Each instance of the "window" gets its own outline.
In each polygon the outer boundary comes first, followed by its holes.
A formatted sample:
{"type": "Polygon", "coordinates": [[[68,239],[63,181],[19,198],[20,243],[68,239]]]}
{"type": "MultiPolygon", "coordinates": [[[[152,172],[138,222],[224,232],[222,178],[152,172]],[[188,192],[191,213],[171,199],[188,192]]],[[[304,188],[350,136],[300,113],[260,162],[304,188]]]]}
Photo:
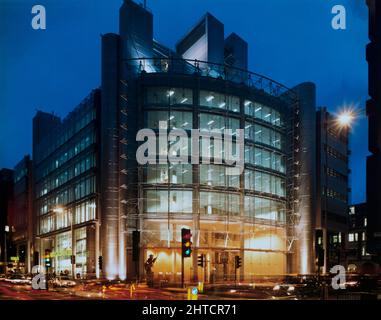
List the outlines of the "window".
{"type": "Polygon", "coordinates": [[[146,95],[146,103],[149,104],[175,105],[193,105],[193,93],[191,89],[181,88],[174,88],[156,87],[147,88],[146,95]]]}
{"type": "Polygon", "coordinates": [[[76,247],[75,245],[76,253],[76,263],[77,269],[80,269],[76,272],[81,271],[86,272],[87,252],[87,242],[86,240],[87,236],[86,227],[84,227],[79,229],[75,230],[75,235],[76,247]]]}
{"type": "Polygon", "coordinates": [[[257,171],[250,170],[246,169],[245,172],[245,189],[265,193],[272,194],[283,198],[286,194],[285,179],[277,176],[272,175],[268,173],[257,171]]]}
{"type": "Polygon", "coordinates": [[[70,222],[71,210],[73,209],[68,209],[70,210],[66,210],[58,211],[56,214],[57,228],[58,230],[64,228],[65,228],[70,226],[70,222]]]}
{"type": "Polygon", "coordinates": [[[239,215],[240,210],[239,199],[239,195],[233,194],[228,194],[220,192],[200,192],[200,213],[204,215],[239,215]]]}
{"type": "Polygon", "coordinates": [[[354,242],[354,233],[349,233],[348,236],[348,241],[350,242],[354,242]]]}
{"type": "Polygon", "coordinates": [[[168,209],[172,213],[192,213],[192,191],[184,191],[170,190],[168,193],[168,190],[146,190],[144,198],[145,212],[150,213],[168,213],[168,209]]]}
{"type": "Polygon", "coordinates": [[[51,232],[55,230],[55,216],[53,215],[48,215],[43,217],[42,217],[40,221],[40,234],[43,234],[51,232]]]}
{"type": "Polygon", "coordinates": [[[239,175],[233,176],[235,175],[226,175],[226,171],[227,167],[220,165],[200,165],[200,184],[211,186],[224,186],[228,187],[239,188],[240,177],[239,175]]]}
{"type": "Polygon", "coordinates": [[[54,249],[54,251],[56,254],[56,258],[55,260],[57,264],[55,267],[55,271],[58,272],[66,270],[71,270],[72,265],[71,264],[71,259],[70,259],[72,244],[72,239],[71,232],[64,232],[66,233],[61,233],[57,235],[55,241],[56,245],[54,249]]]}
{"type": "Polygon", "coordinates": [[[262,148],[246,145],[245,148],[245,162],[249,164],[269,169],[283,173],[285,173],[286,169],[285,158],[284,156],[276,152],[267,150],[262,148]]]}
{"type": "Polygon", "coordinates": [[[145,123],[146,127],[152,129],[181,129],[188,130],[192,129],[192,112],[170,111],[147,111],[147,117],[145,123]]]}
{"type": "Polygon", "coordinates": [[[227,95],[220,93],[213,92],[207,91],[200,91],[200,106],[225,110],[227,110],[238,113],[240,112],[240,102],[239,98],[235,96],[227,95]]]}
{"type": "Polygon", "coordinates": [[[346,182],[348,181],[348,177],[329,167],[325,167],[326,172],[329,177],[335,178],[339,180],[340,181],[346,182]]]}
{"type": "Polygon", "coordinates": [[[364,232],[362,232],[362,241],[366,241],[366,233],[364,232]]]}
{"type": "Polygon", "coordinates": [[[249,116],[254,117],[263,121],[266,122],[270,123],[278,127],[282,127],[284,125],[282,117],[280,112],[264,105],[260,103],[249,101],[251,100],[246,100],[244,103],[245,110],[245,114],[249,116]]]}
{"type": "Polygon", "coordinates": [[[245,126],[245,138],[264,145],[270,146],[274,148],[282,150],[284,147],[284,139],[283,135],[278,132],[268,128],[261,125],[255,124],[246,121],[245,126]]]}
{"type": "Polygon", "coordinates": [[[327,152],[329,156],[334,157],[332,158],[338,159],[342,161],[346,162],[348,161],[348,157],[341,153],[337,150],[328,145],[324,145],[325,152],[327,152]]]}
{"type": "Polygon", "coordinates": [[[175,184],[192,184],[192,164],[159,164],[157,165],[147,165],[145,168],[145,182],[149,184],[164,184],[168,183],[175,184]]]}
{"type": "Polygon", "coordinates": [[[365,216],[364,221],[364,227],[367,227],[367,219],[365,216]]]}
{"type": "Polygon", "coordinates": [[[355,207],[351,206],[353,207],[350,207],[349,215],[350,213],[350,215],[354,215],[355,213],[355,207]]]}
{"type": "Polygon", "coordinates": [[[226,158],[231,159],[231,157],[235,157],[235,158],[239,157],[239,145],[231,138],[233,137],[228,138],[224,137],[219,133],[212,133],[209,135],[202,135],[200,141],[199,151],[200,153],[200,157],[204,158],[214,158],[214,163],[222,163],[222,160],[225,160],[226,158]],[[225,147],[229,147],[225,153],[225,147]],[[217,162],[217,160],[221,160],[221,162],[217,162]],[[226,140],[222,139],[225,138],[226,140]]]}
{"type": "Polygon", "coordinates": [[[96,207],[95,200],[90,200],[92,201],[87,201],[78,205],[74,208],[75,221],[76,225],[87,221],[94,220],[95,218],[96,207]]]}
{"type": "Polygon", "coordinates": [[[284,202],[263,198],[261,197],[245,196],[244,205],[245,216],[254,218],[258,219],[278,221],[281,222],[285,222],[286,214],[286,206],[284,202]]]}
{"type": "Polygon", "coordinates": [[[347,195],[343,194],[332,189],[328,188],[324,188],[323,190],[324,193],[324,189],[326,190],[326,193],[327,197],[334,199],[341,202],[347,202],[347,195]]]}
{"type": "Polygon", "coordinates": [[[216,115],[205,113],[200,113],[200,130],[203,131],[223,133],[225,132],[225,129],[231,129],[232,134],[234,135],[240,127],[239,119],[225,117],[225,116],[216,115]]]}

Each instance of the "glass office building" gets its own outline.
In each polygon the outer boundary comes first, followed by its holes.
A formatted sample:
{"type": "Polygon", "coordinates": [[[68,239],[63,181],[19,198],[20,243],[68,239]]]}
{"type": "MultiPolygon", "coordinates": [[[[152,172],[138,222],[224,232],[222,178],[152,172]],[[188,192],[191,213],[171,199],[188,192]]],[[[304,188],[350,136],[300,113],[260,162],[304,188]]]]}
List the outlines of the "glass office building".
{"type": "Polygon", "coordinates": [[[177,44],[174,51],[153,40],[153,16],[148,10],[130,0],[124,0],[120,13],[120,34],[107,33],[102,36],[101,86],[63,121],[53,115],[39,112],[35,118],[34,135],[35,188],[37,224],[36,246],[43,257],[46,249],[52,250],[54,271],[67,270],[71,273],[90,274],[111,279],[145,279],[144,263],[151,254],[158,258],[153,268],[155,281],[179,282],[181,275],[181,228],[191,228],[193,247],[192,257],[185,259],[185,281],[203,279],[208,282],[233,280],[235,272],[235,256],[243,258],[238,278],[247,281],[263,275],[283,275],[289,273],[310,273],[313,259],[313,178],[314,140],[308,133],[317,131],[310,127],[309,116],[315,112],[313,84],[303,84],[292,90],[270,79],[248,71],[248,44],[234,33],[225,38],[223,24],[208,13],[177,44]],[[155,159],[185,153],[188,160],[181,163],[162,162],[143,164],[137,162],[137,151],[143,142],[136,138],[141,129],[149,129],[156,134],[182,128],[188,137],[179,150],[171,154],[172,143],[156,144],[155,159]],[[242,174],[230,175],[229,150],[223,143],[232,140],[233,154],[242,149],[244,164],[242,174]],[[209,146],[202,138],[198,146],[206,152],[196,161],[192,130],[214,137],[221,135],[223,141],[211,137],[209,146]],[[204,269],[198,266],[197,257],[205,253],[207,263],[204,269]],[[133,243],[133,232],[139,232],[139,243],[133,243]],[[303,157],[312,157],[304,162],[303,157]]]}
{"type": "MultiPolygon", "coordinates": [[[[237,255],[243,259],[239,275],[241,280],[249,280],[262,275],[283,275],[287,273],[308,273],[312,271],[313,249],[312,215],[313,215],[314,138],[307,135],[315,130],[309,118],[311,113],[315,114],[315,86],[309,82],[291,90],[272,80],[248,71],[248,54],[247,43],[234,33],[225,38],[223,24],[208,13],[176,44],[176,49],[172,50],[153,40],[153,16],[148,10],[132,1],[126,0],[120,10],[120,34],[105,34],[102,39],[102,120],[103,125],[101,159],[111,159],[102,169],[101,194],[109,209],[102,212],[101,243],[105,275],[109,278],[145,278],[144,263],[151,254],[158,258],[154,266],[155,279],[178,283],[181,276],[181,228],[191,228],[193,246],[192,257],[185,259],[185,281],[200,279],[211,281],[233,280],[235,272],[234,262],[237,255]],[[136,151],[140,145],[135,138],[140,129],[151,129],[155,134],[183,128],[190,140],[181,147],[189,157],[189,162],[137,164],[136,151]],[[208,146],[210,162],[192,163],[194,148],[191,139],[191,129],[211,135],[230,133],[234,145],[237,141],[237,129],[244,130],[244,172],[235,176],[226,174],[226,150],[219,148],[215,141],[208,146]],[[139,257],[133,253],[133,231],[140,231],[139,257]],[[205,253],[207,263],[203,269],[197,265],[197,256],[205,253]],[[311,163],[302,166],[302,157],[311,157],[311,163]],[[301,140],[301,132],[307,133],[301,140]]],[[[159,145],[155,148],[157,157],[167,156],[172,143],[159,145]]]]}
{"type": "Polygon", "coordinates": [[[96,261],[94,248],[97,213],[97,140],[98,125],[96,123],[97,108],[99,108],[100,99],[99,90],[95,90],[75,109],[63,120],[53,115],[39,111],[34,119],[34,145],[33,149],[34,165],[34,182],[36,226],[36,251],[40,252],[39,259],[41,265],[46,255],[52,257],[52,267],[55,273],[65,272],[83,275],[90,273],[95,274],[96,261]],[[75,263],[71,262],[74,255],[75,263]]]}

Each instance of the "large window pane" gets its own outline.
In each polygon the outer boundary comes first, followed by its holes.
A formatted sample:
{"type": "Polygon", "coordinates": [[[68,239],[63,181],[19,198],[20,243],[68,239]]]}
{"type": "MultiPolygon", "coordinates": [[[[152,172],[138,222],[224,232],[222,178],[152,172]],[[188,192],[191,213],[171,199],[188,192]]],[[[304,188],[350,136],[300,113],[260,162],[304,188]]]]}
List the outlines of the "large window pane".
{"type": "Polygon", "coordinates": [[[254,117],[261,120],[272,124],[276,126],[281,127],[284,125],[283,118],[280,112],[262,104],[248,100],[247,99],[244,103],[245,110],[245,114],[249,116],[254,117]]]}
{"type": "Polygon", "coordinates": [[[200,106],[203,106],[213,108],[221,109],[239,113],[240,111],[240,101],[238,97],[215,92],[207,91],[200,91],[200,106]]]}
{"type": "Polygon", "coordinates": [[[181,129],[188,130],[192,129],[192,112],[170,111],[148,111],[146,120],[145,125],[147,128],[154,129],[181,129]]]}
{"type": "Polygon", "coordinates": [[[282,197],[286,196],[285,179],[268,173],[257,171],[250,170],[246,169],[245,172],[245,189],[253,191],[271,194],[282,197]]]}
{"type": "Polygon", "coordinates": [[[270,146],[280,150],[282,150],[284,146],[284,139],[282,135],[278,132],[269,128],[265,127],[261,125],[255,124],[246,121],[245,126],[245,138],[261,144],[270,146]]]}
{"type": "Polygon", "coordinates": [[[177,105],[193,105],[193,93],[191,89],[179,88],[152,87],[147,89],[146,94],[146,103],[150,104],[177,105]]]}
{"type": "Polygon", "coordinates": [[[144,198],[145,210],[146,213],[168,213],[168,211],[172,213],[192,213],[192,191],[184,191],[170,190],[169,192],[166,190],[146,190],[144,198]]]}
{"type": "Polygon", "coordinates": [[[286,169],[285,160],[285,156],[274,151],[270,151],[259,147],[255,147],[251,145],[245,145],[245,163],[256,166],[274,170],[285,174],[286,169]]]}
{"type": "Polygon", "coordinates": [[[233,135],[236,134],[238,128],[239,129],[240,128],[239,119],[224,117],[225,116],[216,115],[205,113],[200,113],[200,130],[204,131],[213,132],[224,133],[225,129],[231,129],[233,135]]]}
{"type": "Polygon", "coordinates": [[[200,184],[211,186],[224,186],[228,187],[239,188],[239,176],[226,175],[226,167],[221,165],[200,165],[200,184]]]}
{"type": "Polygon", "coordinates": [[[210,192],[200,192],[200,213],[204,215],[239,215],[239,195],[222,193],[210,192]]]}
{"type": "Polygon", "coordinates": [[[147,165],[145,168],[145,182],[149,184],[165,184],[169,182],[172,184],[192,184],[192,164],[158,164],[156,165],[147,165]]]}

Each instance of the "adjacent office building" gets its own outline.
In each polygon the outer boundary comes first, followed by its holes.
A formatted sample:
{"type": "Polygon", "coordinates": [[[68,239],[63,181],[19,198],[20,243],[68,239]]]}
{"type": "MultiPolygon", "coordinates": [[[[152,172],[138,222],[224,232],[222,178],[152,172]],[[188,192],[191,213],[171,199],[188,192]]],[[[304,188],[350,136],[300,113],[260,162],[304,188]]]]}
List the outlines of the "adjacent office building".
{"type": "Polygon", "coordinates": [[[96,250],[96,244],[99,240],[97,207],[99,199],[98,138],[99,126],[96,122],[100,104],[100,90],[94,90],[86,99],[63,120],[54,115],[38,111],[33,121],[33,161],[34,183],[34,212],[36,223],[34,249],[35,264],[43,264],[44,256],[49,255],[52,259],[52,268],[57,273],[67,271],[74,274],[96,274],[96,258],[99,254],[96,250]]]}
{"type": "Polygon", "coordinates": [[[13,197],[13,170],[7,169],[1,169],[0,172],[0,251],[0,265],[1,267],[0,272],[5,273],[7,265],[9,260],[8,257],[10,256],[11,252],[10,253],[11,238],[10,234],[12,230],[8,223],[8,214],[12,211],[13,197]]]}
{"type": "Polygon", "coordinates": [[[349,221],[348,244],[348,248],[347,252],[348,256],[348,272],[374,273],[376,267],[371,261],[372,257],[367,250],[367,239],[368,217],[367,203],[361,203],[349,206],[349,221]]]}
{"type": "Polygon", "coordinates": [[[32,267],[33,257],[32,259],[33,245],[33,229],[34,225],[33,212],[33,195],[32,188],[33,184],[32,175],[32,161],[29,155],[27,155],[15,166],[14,171],[13,197],[14,195],[13,210],[9,216],[9,224],[13,229],[11,240],[15,249],[15,254],[16,260],[13,262],[16,268],[21,272],[30,272],[32,267]]]}
{"type": "Polygon", "coordinates": [[[381,66],[381,2],[376,0],[366,0],[369,10],[369,36],[370,42],[367,46],[367,58],[369,69],[369,94],[370,98],[367,102],[367,113],[369,121],[369,150],[371,154],[367,159],[367,188],[368,226],[367,232],[368,242],[368,251],[373,255],[375,262],[381,263],[381,190],[380,186],[381,176],[380,170],[381,162],[381,66]]]}
{"type": "Polygon", "coordinates": [[[322,268],[321,272],[329,272],[330,268],[335,265],[346,265],[346,240],[348,232],[348,184],[349,166],[348,129],[340,127],[334,116],[328,112],[326,108],[321,108],[316,112],[317,118],[317,199],[316,226],[315,239],[315,246],[317,254],[318,262],[322,268]],[[321,252],[319,260],[319,251],[321,252]]]}

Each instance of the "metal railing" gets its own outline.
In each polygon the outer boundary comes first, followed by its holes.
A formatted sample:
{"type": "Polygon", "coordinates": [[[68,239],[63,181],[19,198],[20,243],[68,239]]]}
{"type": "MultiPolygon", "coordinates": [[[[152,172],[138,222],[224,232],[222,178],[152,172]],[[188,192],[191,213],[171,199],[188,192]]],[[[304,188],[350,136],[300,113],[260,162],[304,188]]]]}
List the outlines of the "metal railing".
{"type": "Polygon", "coordinates": [[[218,78],[235,83],[244,85],[266,93],[272,96],[291,101],[295,101],[297,99],[297,95],[294,91],[279,83],[267,77],[242,69],[216,63],[197,60],[174,58],[161,58],[137,58],[124,60],[124,65],[127,69],[126,71],[133,74],[148,73],[164,73],[173,74],[196,75],[204,77],[218,78]]]}

